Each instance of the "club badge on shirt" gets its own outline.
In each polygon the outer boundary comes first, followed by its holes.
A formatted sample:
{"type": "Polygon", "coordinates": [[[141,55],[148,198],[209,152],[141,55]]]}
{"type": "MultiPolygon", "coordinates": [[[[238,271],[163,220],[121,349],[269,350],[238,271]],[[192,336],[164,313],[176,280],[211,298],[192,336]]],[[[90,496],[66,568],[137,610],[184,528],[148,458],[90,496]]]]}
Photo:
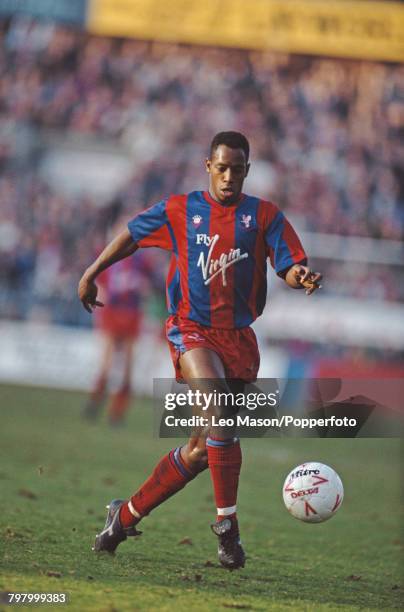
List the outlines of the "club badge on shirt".
{"type": "Polygon", "coordinates": [[[193,216],[192,219],[193,224],[196,228],[200,226],[203,220],[201,216],[202,215],[197,214],[193,216]]]}
{"type": "Polygon", "coordinates": [[[242,214],[241,223],[245,229],[250,229],[252,219],[251,215],[242,214]]]}

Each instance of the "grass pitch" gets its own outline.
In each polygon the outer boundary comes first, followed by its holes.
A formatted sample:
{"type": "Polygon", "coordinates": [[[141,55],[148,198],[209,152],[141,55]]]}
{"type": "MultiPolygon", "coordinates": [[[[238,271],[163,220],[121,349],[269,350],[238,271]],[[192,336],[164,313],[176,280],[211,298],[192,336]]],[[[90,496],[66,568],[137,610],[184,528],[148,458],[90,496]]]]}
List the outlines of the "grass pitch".
{"type": "Polygon", "coordinates": [[[143,536],[123,543],[114,557],[91,552],[94,535],[105,522],[105,504],[115,497],[126,497],[144,480],[160,457],[177,441],[153,439],[151,403],[140,400],[131,412],[126,430],[111,430],[103,421],[93,426],[79,419],[84,398],[83,394],[5,386],[0,388],[1,415],[0,464],[2,573],[0,591],[67,592],[69,596],[68,610],[124,611],[129,610],[189,611],[244,610],[308,611],[400,609],[404,594],[402,573],[404,540],[401,529],[402,473],[399,441],[394,439],[313,440],[283,439],[243,440],[244,461],[239,500],[240,527],[248,558],[246,569],[231,573],[219,567],[216,557],[216,540],[208,526],[215,516],[209,473],[203,474],[142,522],[143,536]],[[345,499],[341,510],[331,521],[318,525],[305,524],[291,518],[283,506],[281,491],[284,478],[293,466],[311,459],[331,464],[340,473],[345,487],[345,499]]]}

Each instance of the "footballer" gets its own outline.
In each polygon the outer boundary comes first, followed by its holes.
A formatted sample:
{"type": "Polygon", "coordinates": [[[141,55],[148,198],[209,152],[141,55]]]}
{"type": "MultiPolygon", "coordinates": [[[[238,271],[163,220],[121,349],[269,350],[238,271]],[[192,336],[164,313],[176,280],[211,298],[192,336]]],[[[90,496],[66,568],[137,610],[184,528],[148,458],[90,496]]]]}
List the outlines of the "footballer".
{"type": "MultiPolygon", "coordinates": [[[[133,354],[135,345],[141,331],[143,316],[143,299],[149,292],[151,284],[157,285],[155,275],[145,257],[138,257],[136,259],[128,258],[119,261],[115,266],[104,271],[100,276],[98,280],[101,296],[104,307],[97,310],[95,318],[95,327],[101,335],[102,341],[101,361],[98,374],[93,388],[86,403],[83,413],[84,418],[90,421],[95,421],[100,415],[101,410],[108,393],[108,385],[115,360],[120,366],[121,378],[116,390],[111,394],[107,409],[108,422],[112,426],[122,425],[129,407],[132,389],[133,354]]],[[[112,228],[114,234],[121,230],[126,225],[121,217],[112,228]]]]}
{"type": "MultiPolygon", "coordinates": [[[[95,281],[100,273],[113,264],[133,254],[138,248],[159,247],[172,253],[166,285],[168,313],[166,334],[177,379],[185,381],[190,387],[207,393],[215,391],[230,393],[237,384],[239,392],[243,384],[256,380],[260,361],[256,338],[250,325],[264,310],[267,292],[267,257],[277,274],[293,289],[305,289],[308,295],[320,288],[321,275],[308,268],[306,254],[291,224],[273,203],[242,193],[242,186],[250,168],[248,139],[240,133],[229,131],[219,133],[214,137],[205,163],[209,179],[208,190],[170,196],[137,215],[119,235],[106,247],[80,280],[78,292],[83,305],[89,312],[102,304],[97,298],[98,289],[95,281]]],[[[140,535],[137,526],[142,518],[177,492],[206,468],[210,470],[216,505],[216,521],[210,526],[218,539],[218,553],[220,564],[229,569],[244,567],[245,555],[241,545],[237,517],[237,495],[242,456],[239,442],[230,427],[221,429],[215,428],[191,437],[187,444],[172,450],[161,459],[148,479],[126,500],[113,500],[109,505],[105,528],[96,537],[94,550],[112,552],[129,536],[140,535]]],[[[214,409],[217,418],[227,418],[232,411],[229,407],[217,405],[214,409]]]]}

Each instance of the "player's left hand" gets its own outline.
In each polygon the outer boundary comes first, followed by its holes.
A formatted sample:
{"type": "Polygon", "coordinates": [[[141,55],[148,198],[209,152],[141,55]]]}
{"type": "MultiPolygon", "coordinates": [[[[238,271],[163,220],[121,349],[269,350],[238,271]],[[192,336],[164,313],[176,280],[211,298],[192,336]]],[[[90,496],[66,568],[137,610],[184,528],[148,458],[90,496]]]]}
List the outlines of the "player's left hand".
{"type": "Polygon", "coordinates": [[[306,289],[306,295],[310,295],[315,291],[322,288],[320,282],[322,278],[322,274],[317,272],[312,271],[309,267],[298,264],[293,267],[293,272],[296,282],[300,285],[306,289]]]}

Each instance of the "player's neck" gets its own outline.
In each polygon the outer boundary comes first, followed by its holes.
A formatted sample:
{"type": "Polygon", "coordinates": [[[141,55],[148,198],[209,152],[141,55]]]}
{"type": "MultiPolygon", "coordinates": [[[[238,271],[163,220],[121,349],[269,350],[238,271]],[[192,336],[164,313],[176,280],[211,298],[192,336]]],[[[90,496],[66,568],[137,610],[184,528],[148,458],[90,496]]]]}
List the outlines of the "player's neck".
{"type": "Polygon", "coordinates": [[[204,192],[205,199],[210,203],[212,203],[217,204],[226,208],[236,206],[241,202],[244,196],[242,193],[233,201],[225,202],[223,202],[217,199],[212,193],[210,189],[209,190],[204,192]]]}

